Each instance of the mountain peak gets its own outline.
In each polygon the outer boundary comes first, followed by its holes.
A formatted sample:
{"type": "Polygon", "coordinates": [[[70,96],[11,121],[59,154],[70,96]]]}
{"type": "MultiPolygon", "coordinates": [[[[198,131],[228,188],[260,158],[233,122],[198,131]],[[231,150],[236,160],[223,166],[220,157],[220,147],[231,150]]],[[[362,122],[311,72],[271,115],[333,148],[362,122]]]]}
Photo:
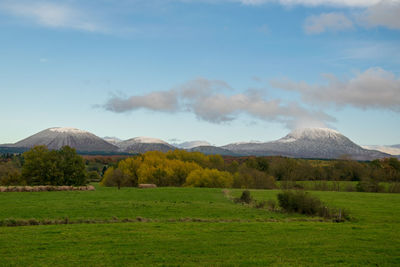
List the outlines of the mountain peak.
{"type": "Polygon", "coordinates": [[[37,133],[22,140],[12,145],[15,147],[30,148],[39,145],[45,145],[49,149],[59,149],[65,146],[69,146],[74,148],[79,151],[83,151],[87,152],[92,151],[116,151],[118,148],[93,134],[89,132],[74,128],[66,127],[54,127],[42,131],[37,133]]]}

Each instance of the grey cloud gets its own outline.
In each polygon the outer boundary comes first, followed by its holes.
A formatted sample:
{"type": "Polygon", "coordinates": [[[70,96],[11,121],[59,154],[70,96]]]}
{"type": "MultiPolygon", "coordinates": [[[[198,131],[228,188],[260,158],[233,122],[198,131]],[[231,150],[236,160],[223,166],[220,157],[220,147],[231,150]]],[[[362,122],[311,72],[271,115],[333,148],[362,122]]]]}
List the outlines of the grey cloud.
{"type": "Polygon", "coordinates": [[[327,84],[319,85],[315,85],[304,82],[295,82],[288,80],[276,80],[270,82],[273,87],[293,91],[299,92],[304,100],[315,104],[326,105],[326,103],[333,104],[337,106],[351,106],[364,109],[373,108],[391,110],[396,112],[400,112],[400,79],[390,72],[380,68],[370,68],[364,72],[356,74],[354,78],[342,80],[333,75],[329,74],[324,75],[327,84]]]}
{"type": "Polygon", "coordinates": [[[157,111],[172,112],[177,111],[179,106],[178,101],[177,92],[173,91],[167,91],[153,92],[149,94],[141,96],[132,96],[128,98],[125,98],[117,96],[110,98],[104,106],[105,109],[114,112],[121,113],[142,108],[157,111]]]}
{"type": "Polygon", "coordinates": [[[326,31],[339,31],[348,30],[353,28],[353,22],[349,19],[342,13],[331,12],[333,13],[323,13],[319,15],[313,15],[308,17],[305,21],[304,25],[304,29],[307,34],[317,34],[322,33],[326,31]]]}
{"type": "Polygon", "coordinates": [[[232,94],[233,90],[228,84],[222,81],[202,79],[196,79],[174,88],[167,91],[154,92],[143,95],[127,97],[113,97],[109,99],[103,107],[107,110],[118,113],[131,111],[139,109],[144,109],[162,112],[188,112],[193,113],[198,119],[214,123],[220,123],[232,121],[242,114],[265,121],[273,121],[283,123],[290,127],[298,126],[300,122],[307,122],[320,125],[335,121],[334,118],[320,111],[310,111],[296,103],[282,103],[282,101],[274,99],[265,99],[262,93],[258,92],[254,89],[241,93],[232,94]]]}
{"type": "Polygon", "coordinates": [[[370,7],[364,12],[359,17],[359,23],[368,27],[383,26],[392,29],[400,29],[400,1],[394,0],[384,0],[379,3],[370,7]]]}
{"type": "Polygon", "coordinates": [[[353,29],[355,25],[368,28],[381,26],[396,30],[400,30],[400,1],[396,0],[383,0],[379,1],[371,1],[362,11],[353,11],[348,15],[336,12],[324,13],[317,15],[312,15],[306,18],[303,26],[304,30],[307,34],[319,34],[328,31],[341,31],[353,29]]]}

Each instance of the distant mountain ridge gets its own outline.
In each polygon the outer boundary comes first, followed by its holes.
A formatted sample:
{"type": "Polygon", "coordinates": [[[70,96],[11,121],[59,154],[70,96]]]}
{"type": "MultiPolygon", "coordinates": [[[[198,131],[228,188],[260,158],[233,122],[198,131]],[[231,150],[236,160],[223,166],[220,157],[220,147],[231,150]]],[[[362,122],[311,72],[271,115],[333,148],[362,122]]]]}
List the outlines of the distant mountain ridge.
{"type": "MultiPolygon", "coordinates": [[[[174,146],[160,139],[149,137],[137,137],[126,140],[122,140],[116,137],[106,137],[103,139],[89,132],[74,128],[62,127],[56,127],[47,129],[22,140],[14,144],[0,145],[0,151],[24,151],[36,145],[45,145],[50,149],[59,149],[63,146],[67,145],[72,147],[81,152],[86,152],[129,153],[144,153],[148,151],[160,151],[164,152],[177,149],[184,149],[188,151],[197,151],[206,154],[216,154],[234,156],[274,156],[276,155],[290,157],[306,158],[335,159],[345,156],[358,160],[370,160],[379,158],[390,157],[391,155],[372,149],[366,149],[356,144],[336,130],[325,128],[312,128],[296,129],[284,137],[275,141],[265,142],[254,141],[250,142],[238,142],[219,147],[210,145],[207,141],[193,141],[187,142],[174,146]]],[[[390,149],[398,149],[399,145],[395,145],[390,149]]]]}

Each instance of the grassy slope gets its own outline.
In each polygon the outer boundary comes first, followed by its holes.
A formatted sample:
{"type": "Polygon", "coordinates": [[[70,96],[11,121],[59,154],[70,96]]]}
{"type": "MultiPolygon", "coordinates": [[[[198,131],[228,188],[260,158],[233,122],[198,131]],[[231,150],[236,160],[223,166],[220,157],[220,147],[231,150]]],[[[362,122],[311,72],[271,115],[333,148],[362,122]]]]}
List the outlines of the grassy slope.
{"type": "MultiPolygon", "coordinates": [[[[383,194],[322,192],[314,192],[329,204],[341,207],[347,207],[358,220],[339,224],[323,222],[295,221],[287,220],[293,217],[250,208],[228,202],[219,189],[166,188],[140,190],[131,188],[118,191],[113,188],[100,188],[95,192],[65,192],[9,193],[0,194],[0,219],[9,218],[62,218],[67,216],[71,219],[78,218],[109,218],[113,216],[128,218],[139,216],[160,220],[160,222],[146,223],[61,225],[18,227],[0,227],[0,265],[89,265],[106,266],[182,264],[187,265],[263,265],[269,264],[284,265],[391,265],[400,265],[400,195],[383,194]],[[252,221],[243,223],[177,223],[165,222],[164,219],[181,217],[204,218],[239,218],[252,221]],[[279,222],[259,223],[254,219],[275,217],[279,222]]],[[[278,191],[254,190],[252,193],[256,199],[273,199],[278,191]]],[[[233,195],[239,195],[241,191],[233,191],[233,195]]]]}

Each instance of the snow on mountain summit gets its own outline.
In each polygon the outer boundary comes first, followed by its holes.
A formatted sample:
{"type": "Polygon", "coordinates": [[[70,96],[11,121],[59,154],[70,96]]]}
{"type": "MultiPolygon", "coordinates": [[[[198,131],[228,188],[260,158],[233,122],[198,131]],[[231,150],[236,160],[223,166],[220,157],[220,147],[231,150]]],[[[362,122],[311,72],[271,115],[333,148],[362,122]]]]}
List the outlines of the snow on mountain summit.
{"type": "Polygon", "coordinates": [[[330,139],[339,139],[344,137],[342,134],[335,130],[327,128],[299,128],[294,130],[284,137],[278,140],[277,142],[286,143],[293,142],[297,140],[308,139],[308,140],[325,139],[329,138],[330,139]]]}
{"type": "Polygon", "coordinates": [[[69,127],[56,127],[54,128],[50,128],[49,131],[61,133],[65,133],[78,134],[87,133],[89,132],[85,131],[75,128],[69,127]]]}
{"type": "Polygon", "coordinates": [[[168,143],[160,139],[148,137],[140,136],[142,137],[136,137],[129,140],[133,143],[149,143],[164,144],[168,144],[168,143]]]}

